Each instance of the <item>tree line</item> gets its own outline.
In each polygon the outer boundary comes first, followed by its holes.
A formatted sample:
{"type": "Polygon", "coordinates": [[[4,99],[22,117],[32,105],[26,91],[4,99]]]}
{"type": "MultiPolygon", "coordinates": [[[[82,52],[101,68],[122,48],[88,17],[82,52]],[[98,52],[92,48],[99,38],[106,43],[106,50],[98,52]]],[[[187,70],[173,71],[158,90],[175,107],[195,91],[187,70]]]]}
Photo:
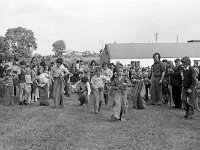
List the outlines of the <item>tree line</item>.
{"type": "MultiPolygon", "coordinates": [[[[0,36],[0,51],[1,57],[5,57],[3,58],[8,59],[15,57],[20,59],[21,58],[28,58],[32,57],[33,51],[37,50],[37,44],[35,36],[33,31],[22,27],[19,27],[15,28],[8,28],[4,36],[0,36]]],[[[52,50],[55,54],[55,56],[60,57],[66,52],[65,49],[66,49],[65,42],[62,40],[57,40],[59,41],[55,41],[52,45],[53,49],[52,50]]]]}

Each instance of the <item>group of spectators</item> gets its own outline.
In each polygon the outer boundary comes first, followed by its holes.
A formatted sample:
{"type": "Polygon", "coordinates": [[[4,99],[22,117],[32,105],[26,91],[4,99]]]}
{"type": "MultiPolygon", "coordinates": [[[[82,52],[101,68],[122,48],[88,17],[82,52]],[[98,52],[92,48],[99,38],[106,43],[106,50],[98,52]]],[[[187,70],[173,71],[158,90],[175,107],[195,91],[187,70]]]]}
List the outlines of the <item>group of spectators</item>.
{"type": "Polygon", "coordinates": [[[35,102],[39,100],[39,105],[49,105],[49,99],[53,97],[55,109],[64,107],[64,95],[70,97],[70,91],[76,92],[81,106],[87,105],[92,101],[94,106],[94,110],[96,114],[100,113],[102,104],[108,105],[109,101],[113,102],[112,109],[114,114],[110,117],[114,120],[118,120],[125,121],[128,105],[128,99],[132,100],[133,104],[133,108],[140,109],[145,109],[145,101],[149,101],[151,105],[171,104],[173,101],[176,108],[184,108],[186,112],[185,118],[192,118],[194,114],[194,109],[199,110],[198,105],[198,101],[200,85],[199,78],[199,70],[197,66],[192,66],[189,57],[177,58],[174,65],[172,61],[164,60],[160,61],[161,57],[159,53],[153,54],[154,64],[150,67],[141,68],[130,65],[123,65],[119,62],[114,63],[104,63],[100,66],[93,60],[90,62],[85,62],[82,60],[78,60],[70,65],[70,66],[63,63],[63,59],[59,58],[47,66],[44,60],[40,61],[34,56],[29,64],[24,60],[18,62],[13,61],[11,66],[5,64],[5,60],[1,59],[0,62],[0,96],[12,105],[14,105],[14,97],[19,96],[19,105],[27,105],[35,102]]]}

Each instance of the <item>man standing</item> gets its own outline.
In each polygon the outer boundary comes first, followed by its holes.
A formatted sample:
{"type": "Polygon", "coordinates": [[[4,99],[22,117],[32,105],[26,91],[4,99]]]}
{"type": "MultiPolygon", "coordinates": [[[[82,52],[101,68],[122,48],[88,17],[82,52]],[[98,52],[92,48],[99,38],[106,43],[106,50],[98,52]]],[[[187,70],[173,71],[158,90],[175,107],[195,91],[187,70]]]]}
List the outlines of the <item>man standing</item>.
{"type": "Polygon", "coordinates": [[[151,98],[152,102],[151,104],[153,105],[158,104],[156,105],[161,105],[162,95],[162,82],[165,75],[165,68],[164,64],[160,61],[160,54],[158,53],[154,53],[153,55],[154,61],[154,65],[153,63],[152,68],[151,85],[151,98]]]}
{"type": "Polygon", "coordinates": [[[196,82],[195,77],[195,71],[193,67],[191,66],[191,62],[189,58],[190,57],[183,57],[181,60],[183,68],[181,71],[182,83],[183,86],[182,91],[182,101],[184,108],[186,112],[185,118],[189,118],[191,119],[193,117],[194,113],[195,95],[195,86],[196,82]]]}
{"type": "Polygon", "coordinates": [[[181,87],[182,81],[180,71],[182,67],[181,65],[181,61],[178,57],[174,62],[175,62],[175,67],[173,71],[170,75],[170,83],[172,87],[172,95],[175,106],[175,108],[181,108],[181,87]]]}

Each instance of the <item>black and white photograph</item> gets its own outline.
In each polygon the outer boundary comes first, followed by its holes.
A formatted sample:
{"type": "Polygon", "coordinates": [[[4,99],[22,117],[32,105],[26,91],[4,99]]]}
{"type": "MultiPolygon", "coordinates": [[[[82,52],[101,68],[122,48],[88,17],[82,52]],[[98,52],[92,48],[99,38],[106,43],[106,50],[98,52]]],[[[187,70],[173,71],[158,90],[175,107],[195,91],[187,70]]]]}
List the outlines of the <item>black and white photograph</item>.
{"type": "Polygon", "coordinates": [[[0,16],[1,23],[0,28],[0,150],[200,150],[200,1],[194,0],[69,0],[0,0],[1,11],[0,16]]]}

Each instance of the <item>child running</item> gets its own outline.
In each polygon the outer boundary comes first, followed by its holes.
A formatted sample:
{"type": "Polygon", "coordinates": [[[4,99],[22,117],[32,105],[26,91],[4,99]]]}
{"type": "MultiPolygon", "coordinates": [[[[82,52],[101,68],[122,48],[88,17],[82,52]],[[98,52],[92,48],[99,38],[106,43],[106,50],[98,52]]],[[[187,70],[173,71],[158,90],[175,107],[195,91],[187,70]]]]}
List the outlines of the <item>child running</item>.
{"type": "Polygon", "coordinates": [[[114,93],[113,110],[113,116],[112,114],[111,118],[113,121],[117,120],[126,121],[125,116],[127,112],[128,105],[127,96],[127,86],[131,86],[127,77],[123,76],[123,67],[121,66],[120,65],[117,69],[117,77],[112,80],[111,85],[115,91],[114,93]]]}
{"type": "Polygon", "coordinates": [[[108,77],[101,75],[101,69],[102,71],[101,67],[97,67],[96,69],[96,73],[91,79],[92,91],[94,98],[94,110],[97,115],[100,111],[103,100],[103,90],[105,81],[110,81],[108,77]]]}

